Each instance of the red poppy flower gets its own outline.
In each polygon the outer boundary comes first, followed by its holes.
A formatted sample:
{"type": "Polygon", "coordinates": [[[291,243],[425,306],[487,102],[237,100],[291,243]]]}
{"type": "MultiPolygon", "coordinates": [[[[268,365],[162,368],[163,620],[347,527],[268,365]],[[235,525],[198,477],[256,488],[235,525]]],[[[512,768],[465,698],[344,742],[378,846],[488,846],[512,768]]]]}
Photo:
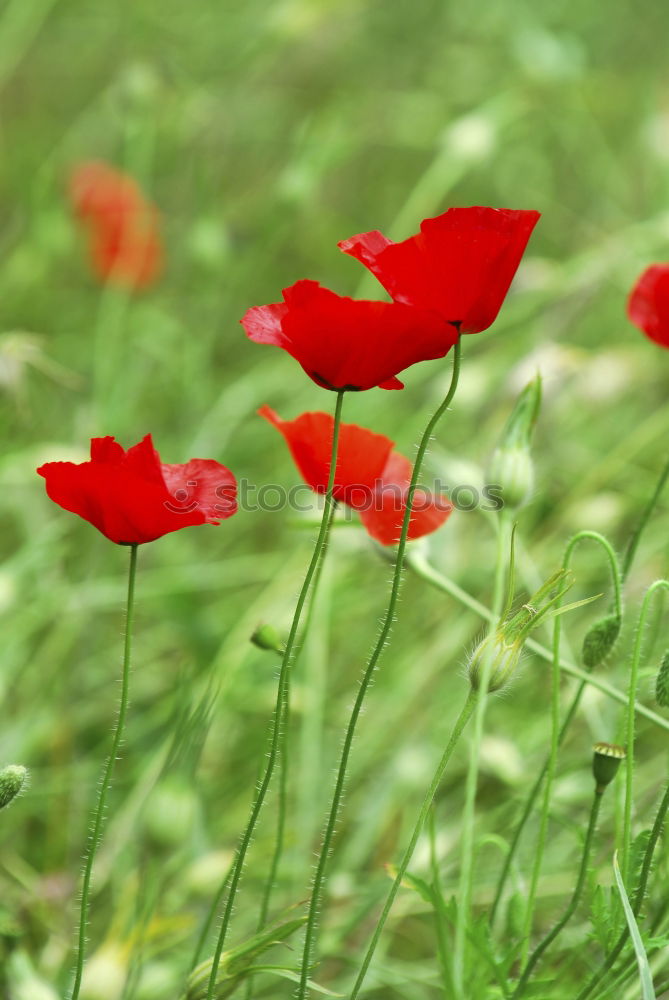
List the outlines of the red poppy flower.
{"type": "Polygon", "coordinates": [[[646,269],[634,286],[628,299],[627,312],[629,319],[651,339],[665,348],[669,348],[669,263],[654,264],[646,269]]]}
{"type": "Polygon", "coordinates": [[[487,329],[494,321],[501,307],[533,229],[541,215],[535,211],[497,209],[476,206],[464,208],[451,208],[439,217],[423,220],[418,234],[396,244],[377,231],[357,235],[338,244],[341,249],[361,262],[374,274],[395,301],[438,312],[446,321],[459,328],[462,333],[475,333],[487,329]]]}
{"type": "Polygon", "coordinates": [[[334,390],[366,390],[376,386],[386,389],[401,389],[404,385],[395,376],[413,363],[444,357],[457,340],[457,330],[445,326],[437,314],[396,303],[356,300],[338,295],[314,281],[302,280],[283,291],[284,302],[249,309],[241,321],[250,340],[281,347],[294,357],[310,377],[322,387],[334,390]]]}
{"type": "Polygon", "coordinates": [[[46,481],[47,494],[57,504],[87,520],[112,541],[118,544],[141,544],[188,526],[207,523],[216,524],[236,512],[236,482],[232,472],[214,460],[194,459],[182,465],[164,465],[152,442],[151,435],[147,435],[136,445],[126,451],[111,436],[91,439],[91,460],[83,463],[49,462],[36,470],[46,481]]]}
{"type": "Polygon", "coordinates": [[[90,260],[95,273],[102,281],[111,281],[129,288],[147,287],[156,279],[162,267],[162,247],[159,234],[158,211],[144,196],[136,182],[129,176],[101,161],[80,164],[73,172],[70,181],[70,196],[73,210],[87,230],[90,260]]]}
{"type": "MultiPolygon", "coordinates": [[[[354,424],[341,423],[333,496],[359,513],[362,522],[369,534],[384,546],[398,543],[406,507],[406,497],[412,474],[411,461],[393,450],[394,441],[354,424]]],[[[305,413],[292,421],[283,421],[269,406],[264,405],[258,412],[284,436],[296,465],[307,484],[317,493],[326,493],[329,472],[334,422],[332,415],[320,412],[305,413]]],[[[435,497],[423,490],[415,490],[408,539],[414,539],[434,531],[444,523],[452,511],[452,505],[442,496],[435,497]]]]}

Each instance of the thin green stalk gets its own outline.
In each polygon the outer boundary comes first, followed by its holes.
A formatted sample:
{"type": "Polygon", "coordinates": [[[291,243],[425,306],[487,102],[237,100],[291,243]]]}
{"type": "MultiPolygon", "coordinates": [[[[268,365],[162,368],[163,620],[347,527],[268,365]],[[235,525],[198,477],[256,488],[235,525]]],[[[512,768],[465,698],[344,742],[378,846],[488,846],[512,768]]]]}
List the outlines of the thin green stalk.
{"type": "Polygon", "coordinates": [[[635,706],[637,691],[637,685],[643,641],[643,635],[649,608],[653,595],[660,590],[669,591],[669,582],[665,580],[658,580],[649,586],[644,596],[636,629],[629,681],[625,739],[627,755],[625,762],[625,793],[621,871],[623,876],[623,881],[627,883],[629,876],[629,859],[631,840],[631,827],[633,792],[635,724],[635,706]]]}
{"type": "Polygon", "coordinates": [[[585,883],[595,829],[604,789],[597,785],[595,790],[585,839],[577,882],[569,904],[563,915],[558,922],[537,946],[526,964],[516,988],[512,996],[512,1000],[521,996],[537,963],[547,949],[556,939],[576,911],[585,883]]]}
{"type": "Polygon", "coordinates": [[[119,753],[128,706],[130,666],[135,585],[138,545],[130,545],[130,552],[122,674],[121,698],[110,753],[105,764],[97,795],[97,800],[93,816],[92,832],[89,840],[85,857],[80,907],[80,914],[74,984],[70,996],[70,1000],[76,1000],[79,996],[85,959],[86,937],[90,899],[92,874],[95,856],[101,840],[104,823],[106,803],[111,783],[114,766],[119,753]]]}
{"type": "Polygon", "coordinates": [[[400,887],[427,819],[431,806],[455,747],[475,709],[477,700],[477,692],[471,689],[452,730],[450,738],[438,765],[422,804],[411,838],[402,858],[394,881],[389,893],[367,949],[364,959],[351,993],[350,1000],[356,1000],[361,988],[395,898],[400,887]]]}
{"type": "Polygon", "coordinates": [[[281,663],[270,749],[264,775],[254,798],[249,819],[232,865],[228,895],[213,959],[206,1000],[213,999],[219,965],[229,926],[237,890],[247,851],[252,838],[259,815],[267,793],[279,754],[281,731],[281,715],[285,697],[286,683],[289,678],[292,657],[303,609],[327,539],[331,522],[331,509],[334,503],[333,493],[344,392],[340,390],[337,395],[333,429],[333,435],[329,474],[321,525],[310,563],[300,592],[281,663]]]}
{"type": "MultiPolygon", "coordinates": [[[[493,924],[502,898],[513,860],[516,854],[524,828],[533,810],[543,782],[549,767],[549,756],[547,756],[526,800],[520,819],[514,831],[499,879],[489,916],[489,925],[493,924]]],[[[585,681],[582,681],[579,686],[566,715],[559,733],[558,745],[561,745],[575,715],[586,685],[585,681]]]]}
{"type": "Polygon", "coordinates": [[[453,348],[453,365],[451,383],[445,398],[429,421],[420,441],[411,480],[407,494],[406,507],[401,530],[389,600],[378,640],[371,654],[362,678],[345,735],[335,785],[333,797],[315,873],[309,907],[299,985],[296,995],[300,1000],[305,1000],[308,988],[308,980],[316,938],[316,924],[328,861],[345,783],[347,767],[357,723],[369,685],[391,630],[401,587],[403,565],[414,495],[426,450],[435,428],[450,404],[456,392],[460,372],[461,354],[461,337],[453,348]]]}
{"type": "Polygon", "coordinates": [[[450,949],[446,933],[446,925],[447,921],[444,898],[442,893],[437,846],[436,815],[434,799],[430,805],[428,812],[428,829],[430,853],[430,868],[431,872],[435,923],[439,961],[441,966],[443,987],[445,996],[452,996],[454,988],[452,976],[452,964],[450,956],[450,949]]]}
{"type": "MultiPolygon", "coordinates": [[[[547,835],[553,780],[556,768],[559,747],[566,731],[565,727],[560,728],[560,665],[561,616],[557,615],[554,620],[553,641],[553,656],[551,670],[551,744],[545,771],[545,783],[539,830],[535,851],[524,922],[522,963],[527,960],[537,892],[547,835]]],[[[605,537],[596,532],[586,530],[575,534],[566,547],[562,568],[568,571],[576,545],[584,541],[594,541],[603,548],[608,558],[613,583],[615,615],[622,618],[621,577],[615,552],[605,537]]],[[[580,690],[572,704],[577,705],[580,700],[580,690]]],[[[573,717],[573,712],[567,712],[567,719],[573,717]]]]}
{"type": "Polygon", "coordinates": [[[669,458],[661,473],[655,488],[654,492],[649,500],[633,533],[630,538],[624,555],[622,571],[623,580],[625,580],[631,568],[641,536],[650,518],[662,492],[669,476],[669,458]]]}
{"type": "MultiPolygon", "coordinates": [[[[422,578],[441,591],[450,595],[485,620],[490,622],[493,618],[492,611],[447,577],[437,571],[415,552],[406,560],[406,564],[422,578]]],[[[598,690],[614,701],[624,706],[628,706],[628,697],[615,687],[602,679],[589,673],[567,660],[561,657],[560,668],[563,672],[598,690]]],[[[642,703],[636,700],[634,710],[662,730],[669,732],[669,721],[642,703]]],[[[528,637],[525,643],[526,648],[548,662],[552,662],[553,654],[548,648],[535,640],[528,637]]]]}
{"type": "MultiPolygon", "coordinates": [[[[639,880],[632,903],[632,911],[635,917],[639,915],[646,893],[654,853],[664,824],[669,805],[669,784],[667,784],[664,794],[657,812],[644,854],[639,880]]],[[[613,966],[629,937],[629,929],[626,925],[621,932],[613,948],[597,971],[578,995],[577,1000],[586,1000],[596,986],[601,985],[606,975],[613,966]]]]}
{"type": "MultiPolygon", "coordinates": [[[[272,891],[275,885],[284,847],[287,807],[288,779],[289,762],[288,758],[289,746],[290,704],[290,673],[286,680],[282,713],[280,721],[281,738],[279,754],[280,760],[280,779],[275,844],[269,871],[263,893],[258,923],[256,929],[259,933],[264,927],[267,921],[272,891]]],[[[311,625],[313,611],[329,543],[330,533],[337,506],[336,501],[331,505],[326,537],[313,580],[305,624],[298,648],[295,653],[294,664],[298,661],[311,625]]],[[[253,994],[254,980],[251,976],[247,987],[246,998],[250,1000],[253,994]]]]}
{"type": "MultiPolygon", "coordinates": [[[[475,707],[474,733],[470,749],[470,759],[466,782],[461,841],[461,862],[454,944],[454,975],[457,994],[463,995],[465,967],[465,951],[473,887],[474,833],[476,801],[480,761],[480,749],[483,738],[487,696],[493,657],[491,648],[490,654],[486,657],[480,679],[475,707]]],[[[495,577],[492,601],[492,613],[491,632],[496,626],[502,612],[505,575],[508,557],[509,521],[503,509],[498,526],[498,534],[495,577]]]]}

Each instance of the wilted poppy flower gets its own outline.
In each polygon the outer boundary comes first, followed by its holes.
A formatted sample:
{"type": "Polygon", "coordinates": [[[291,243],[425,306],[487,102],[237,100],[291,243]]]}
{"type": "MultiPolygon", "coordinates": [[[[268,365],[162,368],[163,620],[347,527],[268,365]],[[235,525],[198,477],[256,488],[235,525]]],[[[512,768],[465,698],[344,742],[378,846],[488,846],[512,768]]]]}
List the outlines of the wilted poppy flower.
{"type": "Polygon", "coordinates": [[[111,281],[130,288],[146,287],[156,279],[162,267],[162,247],[159,234],[158,211],[144,196],[134,179],[113,167],[100,161],[77,165],[70,178],[70,198],[75,213],[87,230],[90,259],[95,274],[104,281],[111,281]]]}
{"type": "Polygon", "coordinates": [[[541,214],[535,211],[498,209],[476,206],[450,209],[440,216],[422,221],[418,234],[396,244],[378,231],[364,233],[339,242],[340,249],[359,260],[373,273],[395,301],[438,312],[447,322],[459,328],[462,333],[475,333],[487,329],[494,321],[501,307],[533,229],[541,214]]]}
{"type": "MultiPolygon", "coordinates": [[[[384,546],[398,543],[406,507],[406,498],[412,474],[411,461],[393,450],[394,441],[354,424],[341,423],[340,428],[333,496],[359,513],[362,522],[369,534],[384,546]]],[[[299,471],[310,488],[323,495],[326,491],[329,474],[334,422],[332,415],[320,412],[305,413],[292,421],[283,421],[269,406],[264,405],[258,412],[284,436],[299,471]]],[[[414,539],[434,531],[444,523],[452,511],[452,506],[444,496],[434,496],[418,488],[414,493],[408,538],[414,539]]]]}
{"type": "Polygon", "coordinates": [[[669,348],[669,263],[653,264],[644,271],[634,286],[628,299],[627,312],[629,319],[651,339],[665,348],[669,348]]]}
{"type": "Polygon", "coordinates": [[[193,458],[186,464],[169,465],[162,463],[149,434],[141,442],[126,451],[111,436],[91,439],[91,460],[83,463],[49,462],[36,470],[46,481],[47,494],[57,504],[87,520],[112,541],[118,544],[143,544],[182,528],[205,523],[216,524],[236,512],[236,480],[228,469],[214,460],[193,458]]]}
{"type": "Polygon", "coordinates": [[[241,321],[249,338],[254,341],[281,347],[297,360],[308,375],[320,386],[333,390],[366,390],[376,386],[386,389],[402,389],[404,384],[395,376],[413,363],[444,357],[457,340],[457,330],[445,326],[436,314],[397,303],[357,300],[340,296],[315,281],[301,280],[283,291],[284,302],[250,308],[241,321]]]}

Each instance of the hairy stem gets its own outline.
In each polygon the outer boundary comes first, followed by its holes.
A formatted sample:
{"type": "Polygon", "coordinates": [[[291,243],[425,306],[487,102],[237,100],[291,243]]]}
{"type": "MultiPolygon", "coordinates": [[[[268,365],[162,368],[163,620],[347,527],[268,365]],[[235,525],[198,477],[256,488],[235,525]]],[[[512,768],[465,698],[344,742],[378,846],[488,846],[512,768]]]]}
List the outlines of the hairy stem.
{"type": "Polygon", "coordinates": [[[284,651],[280,670],[270,748],[264,774],[253,801],[250,816],[235,856],[231,870],[228,894],[214,954],[207,990],[207,1000],[213,1000],[218,970],[230,922],[237,890],[247,851],[255,830],[256,824],[269,787],[279,754],[281,738],[281,724],[286,688],[303,609],[327,539],[331,522],[330,513],[334,502],[333,494],[344,391],[338,391],[335,412],[329,474],[321,525],[312,556],[298,599],[289,634],[284,651]]]}
{"type": "Polygon", "coordinates": [[[130,665],[135,585],[138,545],[130,545],[130,558],[128,578],[125,631],[122,672],[121,698],[109,755],[105,764],[98,790],[96,804],[93,815],[91,835],[89,839],[84,862],[84,871],[81,895],[79,925],[74,983],[71,994],[71,1000],[77,1000],[80,992],[85,958],[86,940],[92,875],[95,856],[101,841],[105,816],[106,804],[115,763],[120,749],[128,706],[130,665]]]}
{"type": "Polygon", "coordinates": [[[326,873],[326,869],[339,813],[339,809],[345,783],[346,773],[358,719],[376,667],[391,630],[401,586],[404,559],[412,508],[413,499],[425,454],[434,429],[455,395],[459,378],[461,355],[461,338],[454,345],[453,368],[450,387],[444,400],[432,416],[421,438],[407,495],[406,506],[399,541],[390,595],[379,637],[366,666],[358,691],[345,735],[335,783],[335,788],[315,873],[309,907],[299,984],[296,995],[300,1000],[305,1000],[308,988],[308,981],[316,940],[316,925],[326,873]]]}

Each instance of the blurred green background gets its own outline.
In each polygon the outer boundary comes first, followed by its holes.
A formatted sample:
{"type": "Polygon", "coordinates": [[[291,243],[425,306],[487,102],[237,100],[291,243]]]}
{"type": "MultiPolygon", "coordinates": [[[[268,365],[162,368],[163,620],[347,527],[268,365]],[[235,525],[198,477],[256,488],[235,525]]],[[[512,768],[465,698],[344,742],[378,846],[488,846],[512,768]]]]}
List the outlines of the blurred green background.
{"type": "MultiPolygon", "coordinates": [[[[630,326],[623,311],[629,286],[646,263],[669,258],[669,7],[659,4],[491,0],[470,6],[429,0],[160,1],[13,0],[0,6],[0,381],[3,437],[0,458],[0,762],[24,763],[33,773],[27,793],[0,820],[0,987],[11,1000],[61,996],[71,968],[77,878],[90,798],[107,745],[118,689],[126,553],[48,501],[34,468],[52,457],[84,459],[90,435],[114,434],[127,446],[151,431],[165,462],[212,456],[252,483],[294,484],[297,475],[279,436],[254,413],[266,401],[285,417],[334,404],[286,354],[249,343],[237,321],[249,306],[278,300],[281,288],[304,276],[317,279],[343,294],[384,295],[356,262],[338,253],[336,241],[374,227],[400,239],[452,203],[534,208],[543,213],[510,298],[491,331],[465,340],[462,388],[431,449],[425,479],[477,484],[517,392],[537,370],[544,376],[545,401],[536,437],[537,490],[519,529],[520,583],[529,590],[557,567],[566,538],[579,527],[603,531],[620,548],[667,455],[669,357],[630,326]],[[95,283],[65,195],[70,168],[87,159],[105,159],[135,176],[161,211],[167,266],[160,283],[130,296],[95,283]]],[[[238,837],[264,755],[278,662],[247,641],[259,621],[287,628],[315,532],[292,512],[242,512],[221,526],[177,533],[141,549],[130,725],[114,786],[93,908],[88,1000],[153,1000],[178,996],[198,928],[238,837]],[[196,722],[180,722],[178,747],[172,745],[176,715],[186,706],[196,722]]],[[[383,865],[398,856],[466,686],[462,666],[482,627],[477,617],[412,577],[357,739],[322,935],[327,960],[316,978],[339,992],[349,983],[387,886],[383,865]]],[[[304,899],[344,722],[386,598],[389,567],[355,524],[336,530],[311,633],[295,677],[289,846],[276,906],[304,899]]],[[[480,836],[502,834],[546,750],[549,671],[528,656],[521,679],[490,709],[480,797],[480,836]]],[[[616,737],[620,709],[592,692],[560,760],[551,846],[541,891],[546,922],[572,883],[579,826],[587,805],[590,743],[616,737]]],[[[418,895],[401,895],[370,987],[373,1000],[440,997],[430,916],[418,895]]],[[[348,395],[343,418],[391,435],[407,456],[451,378],[449,360],[409,369],[404,392],[348,395]]],[[[482,512],[457,512],[428,545],[431,561],[479,600],[489,600],[495,528],[482,512]]],[[[450,770],[438,804],[438,840],[446,890],[456,884],[465,748],[450,770]]],[[[272,842],[275,800],[272,795],[255,841],[235,917],[235,940],[252,930],[272,842]]],[[[629,628],[638,593],[667,567],[666,505],[647,533],[628,588],[629,628]]],[[[666,733],[644,722],[639,737],[639,803],[653,803],[664,768],[666,733]]],[[[605,568],[593,554],[577,559],[576,598],[609,589],[605,568]]],[[[500,850],[486,845],[480,856],[477,903],[488,901],[500,850]]],[[[569,618],[567,647],[576,651],[597,604],[569,618]]],[[[257,995],[290,996],[291,984],[267,977],[257,995]]],[[[608,680],[624,687],[623,653],[610,664],[608,680]]]]}

